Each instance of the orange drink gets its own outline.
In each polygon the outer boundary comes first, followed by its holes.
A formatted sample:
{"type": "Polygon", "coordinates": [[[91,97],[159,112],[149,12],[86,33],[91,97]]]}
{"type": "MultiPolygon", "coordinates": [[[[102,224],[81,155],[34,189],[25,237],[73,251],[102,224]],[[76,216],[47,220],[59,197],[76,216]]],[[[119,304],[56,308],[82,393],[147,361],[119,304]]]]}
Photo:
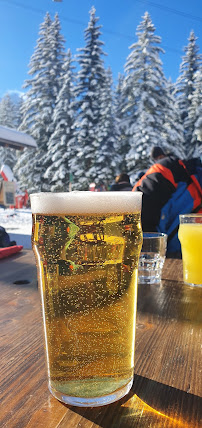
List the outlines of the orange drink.
{"type": "Polygon", "coordinates": [[[183,264],[183,272],[184,282],[193,285],[202,285],[202,214],[191,214],[187,215],[181,215],[180,218],[179,239],[181,243],[182,254],[183,264]]]}

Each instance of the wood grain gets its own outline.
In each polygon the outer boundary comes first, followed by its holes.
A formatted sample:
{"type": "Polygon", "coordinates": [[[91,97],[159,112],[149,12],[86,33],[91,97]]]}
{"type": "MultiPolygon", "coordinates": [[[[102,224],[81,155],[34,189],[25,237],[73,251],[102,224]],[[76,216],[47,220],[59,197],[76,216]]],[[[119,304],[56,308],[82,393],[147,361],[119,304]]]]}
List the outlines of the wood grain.
{"type": "Polygon", "coordinates": [[[182,280],[182,260],[166,259],[161,286],[139,286],[136,337],[135,372],[133,388],[127,396],[113,404],[97,408],[81,408],[66,406],[55,399],[48,391],[44,352],[40,297],[38,292],[35,262],[32,251],[28,250],[0,261],[0,359],[0,426],[8,428],[77,428],[100,428],[164,427],[168,428],[175,427],[199,428],[201,424],[202,395],[201,384],[201,313],[202,289],[187,287],[182,280]]]}

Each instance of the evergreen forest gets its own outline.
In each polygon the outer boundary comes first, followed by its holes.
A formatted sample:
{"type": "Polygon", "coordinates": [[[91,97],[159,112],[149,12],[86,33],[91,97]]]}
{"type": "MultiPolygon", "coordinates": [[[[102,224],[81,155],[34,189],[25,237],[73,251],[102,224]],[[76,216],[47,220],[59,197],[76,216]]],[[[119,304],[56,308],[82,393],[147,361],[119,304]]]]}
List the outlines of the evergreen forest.
{"type": "Polygon", "coordinates": [[[114,85],[111,69],[105,67],[105,54],[100,23],[93,6],[89,14],[89,21],[85,30],[83,47],[77,48],[77,53],[73,56],[64,39],[58,14],[52,18],[48,12],[40,26],[37,43],[29,62],[29,75],[23,86],[25,95],[14,102],[8,93],[0,100],[0,125],[18,129],[31,135],[37,142],[37,150],[27,148],[21,151],[0,147],[1,162],[9,165],[12,169],[21,189],[27,189],[29,193],[43,191],[88,190],[91,182],[98,186],[104,184],[108,189],[119,172],[127,172],[134,183],[140,171],[145,171],[151,164],[151,148],[156,145],[161,146],[166,153],[172,153],[181,158],[202,157],[202,64],[196,35],[192,29],[184,49],[178,77],[176,83],[166,79],[163,71],[161,39],[157,34],[149,13],[146,11],[136,30],[136,39],[129,48],[129,53],[124,66],[124,73],[117,76],[117,81],[114,85]]]}

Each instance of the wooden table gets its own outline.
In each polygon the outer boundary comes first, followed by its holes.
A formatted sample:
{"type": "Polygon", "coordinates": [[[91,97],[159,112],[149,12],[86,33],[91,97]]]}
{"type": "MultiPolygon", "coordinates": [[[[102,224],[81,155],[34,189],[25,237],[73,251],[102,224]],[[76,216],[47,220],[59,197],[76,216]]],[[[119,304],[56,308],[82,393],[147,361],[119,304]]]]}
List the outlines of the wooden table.
{"type": "Polygon", "coordinates": [[[201,371],[201,313],[202,289],[186,287],[182,281],[182,260],[166,259],[161,286],[139,286],[136,340],[135,374],[133,387],[128,396],[113,404],[96,408],[81,408],[65,405],[56,400],[48,391],[44,355],[40,300],[37,283],[34,257],[30,249],[9,258],[0,261],[0,349],[1,353],[0,372],[0,394],[1,398],[0,415],[0,426],[11,428],[56,428],[91,428],[170,427],[180,427],[195,428],[200,427],[202,406],[201,371]]]}

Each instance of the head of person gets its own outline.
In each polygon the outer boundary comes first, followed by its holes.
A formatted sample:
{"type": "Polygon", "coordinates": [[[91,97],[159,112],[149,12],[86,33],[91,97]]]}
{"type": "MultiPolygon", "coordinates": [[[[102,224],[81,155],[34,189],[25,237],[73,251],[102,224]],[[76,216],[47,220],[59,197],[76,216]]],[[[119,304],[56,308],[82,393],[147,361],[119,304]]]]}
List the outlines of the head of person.
{"type": "Polygon", "coordinates": [[[153,146],[153,147],[151,151],[151,157],[154,162],[155,162],[166,157],[166,155],[162,148],[159,146],[153,146]]]}
{"type": "Polygon", "coordinates": [[[144,171],[140,171],[137,176],[137,179],[140,180],[145,173],[144,171]]]}
{"type": "Polygon", "coordinates": [[[130,179],[127,173],[122,173],[120,174],[116,177],[115,182],[118,183],[125,182],[130,183],[130,179]]]}

